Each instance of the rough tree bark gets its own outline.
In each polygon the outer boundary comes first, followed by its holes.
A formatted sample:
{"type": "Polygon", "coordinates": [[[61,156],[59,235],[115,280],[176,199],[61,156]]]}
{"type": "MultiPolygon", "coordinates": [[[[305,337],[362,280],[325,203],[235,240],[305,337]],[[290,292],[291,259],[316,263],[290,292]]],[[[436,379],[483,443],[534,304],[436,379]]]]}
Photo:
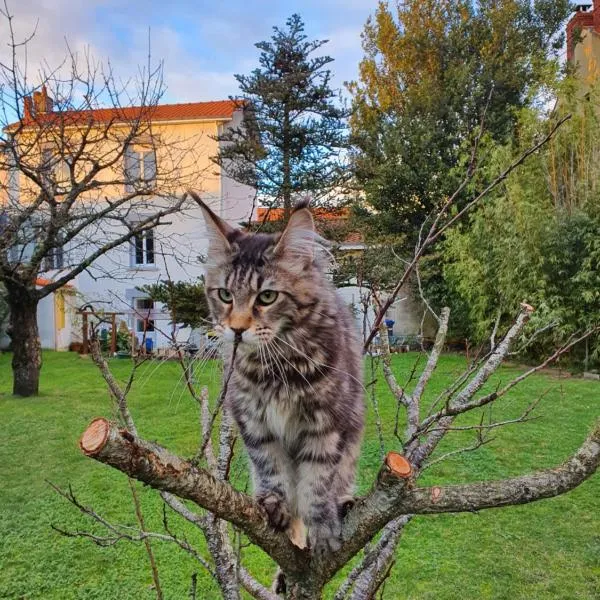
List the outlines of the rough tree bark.
{"type": "Polygon", "coordinates": [[[10,326],[8,332],[12,341],[13,356],[12,360],[13,378],[13,394],[19,396],[26,397],[38,394],[39,384],[39,376],[42,364],[41,346],[37,321],[37,307],[39,302],[35,288],[7,287],[7,299],[10,312],[10,326]]]}

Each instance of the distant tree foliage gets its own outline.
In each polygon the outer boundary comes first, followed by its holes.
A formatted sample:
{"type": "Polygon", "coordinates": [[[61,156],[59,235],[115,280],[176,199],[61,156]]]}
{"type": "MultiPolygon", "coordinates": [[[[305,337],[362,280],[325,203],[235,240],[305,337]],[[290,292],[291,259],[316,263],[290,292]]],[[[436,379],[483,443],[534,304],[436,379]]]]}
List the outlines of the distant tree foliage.
{"type": "Polygon", "coordinates": [[[504,0],[500,1],[478,0],[408,0],[400,3],[381,2],[374,17],[369,19],[363,33],[364,57],[360,64],[359,79],[348,86],[353,98],[352,139],[355,145],[354,168],[358,182],[364,186],[367,203],[379,212],[381,227],[392,233],[415,233],[426,216],[456,188],[465,171],[473,140],[479,129],[484,111],[486,136],[482,141],[506,142],[514,132],[517,110],[532,103],[554,64],[551,59],[555,50],[562,46],[562,25],[570,10],[569,2],[562,0],[504,0]]]}
{"type": "MultiPolygon", "coordinates": [[[[597,111],[598,89],[583,99],[574,93],[575,83],[567,79],[561,86],[558,111],[573,115],[543,152],[531,158],[505,185],[501,192],[477,209],[463,226],[449,232],[441,252],[442,273],[447,287],[438,304],[451,303],[462,305],[462,320],[457,324],[462,334],[480,341],[488,335],[496,319],[506,327],[519,301],[526,300],[537,308],[531,323],[537,327],[554,324],[528,351],[540,354],[565,336],[600,325],[600,122],[597,111]]],[[[519,116],[519,135],[515,141],[497,149],[493,159],[499,161],[528,144],[532,137],[547,126],[547,121],[531,110],[523,110],[519,116]]],[[[588,341],[588,360],[600,360],[600,337],[596,335],[588,341]]]]}
{"type": "Polygon", "coordinates": [[[156,284],[152,284],[139,287],[138,289],[146,294],[153,300],[164,304],[171,316],[173,322],[187,327],[196,328],[206,324],[209,316],[209,309],[205,294],[203,281],[195,282],[178,281],[174,282],[166,280],[156,284]]]}
{"type": "Polygon", "coordinates": [[[286,220],[295,196],[306,192],[314,196],[326,194],[339,183],[342,177],[342,150],[347,147],[346,111],[340,101],[339,94],[331,88],[331,71],[326,67],[334,60],[328,56],[312,56],[327,40],[308,40],[304,30],[304,24],[299,15],[294,14],[287,20],[284,30],[276,27],[270,41],[259,42],[255,45],[260,51],[259,66],[248,75],[236,75],[242,96],[240,101],[245,111],[244,126],[229,129],[217,138],[223,143],[220,154],[215,160],[234,180],[256,188],[263,199],[267,199],[271,205],[284,208],[286,220]]]}

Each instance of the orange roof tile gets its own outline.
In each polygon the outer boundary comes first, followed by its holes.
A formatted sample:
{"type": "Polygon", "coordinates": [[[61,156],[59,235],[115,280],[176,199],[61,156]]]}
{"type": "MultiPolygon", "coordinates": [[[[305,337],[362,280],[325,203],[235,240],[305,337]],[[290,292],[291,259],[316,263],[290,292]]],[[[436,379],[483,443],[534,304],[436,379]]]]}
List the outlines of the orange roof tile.
{"type": "Polygon", "coordinates": [[[77,111],[62,111],[58,110],[42,113],[38,112],[35,116],[26,115],[23,121],[24,125],[46,124],[56,121],[66,124],[86,123],[91,121],[101,123],[128,121],[139,119],[157,121],[190,120],[230,120],[235,112],[240,106],[240,102],[232,100],[215,101],[173,104],[165,104],[146,107],[135,106],[77,111]]]}
{"type": "MultiPolygon", "coordinates": [[[[333,209],[319,208],[311,209],[311,211],[316,220],[340,220],[347,219],[350,212],[348,208],[333,209]]],[[[265,207],[258,207],[254,220],[254,222],[273,221],[278,221],[282,219],[284,215],[284,208],[274,208],[270,209],[265,207]]]]}
{"type": "MultiPolygon", "coordinates": [[[[54,283],[54,281],[50,279],[39,277],[37,278],[36,279],[36,286],[43,287],[50,284],[54,283]]],[[[66,283],[63,287],[69,288],[73,288],[73,285],[69,283],[66,283]]]]}

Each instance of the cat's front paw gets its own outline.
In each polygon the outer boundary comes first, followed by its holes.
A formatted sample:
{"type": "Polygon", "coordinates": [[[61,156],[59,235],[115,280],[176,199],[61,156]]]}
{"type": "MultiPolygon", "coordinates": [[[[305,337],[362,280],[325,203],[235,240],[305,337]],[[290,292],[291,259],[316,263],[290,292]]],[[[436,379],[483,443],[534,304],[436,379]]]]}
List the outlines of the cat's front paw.
{"type": "Polygon", "coordinates": [[[321,555],[339,550],[342,540],[341,536],[342,532],[342,525],[340,519],[332,519],[331,521],[317,524],[312,524],[309,528],[308,538],[311,550],[315,553],[321,555]]]}
{"type": "Polygon", "coordinates": [[[266,513],[269,523],[273,528],[279,531],[285,530],[289,527],[291,520],[291,514],[285,500],[279,495],[272,493],[257,496],[257,501],[266,513]]]}

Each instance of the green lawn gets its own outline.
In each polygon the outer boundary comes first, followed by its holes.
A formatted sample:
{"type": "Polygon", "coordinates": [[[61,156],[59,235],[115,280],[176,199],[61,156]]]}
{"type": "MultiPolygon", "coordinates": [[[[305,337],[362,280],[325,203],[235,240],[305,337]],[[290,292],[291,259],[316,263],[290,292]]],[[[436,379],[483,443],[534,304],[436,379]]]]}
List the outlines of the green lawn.
{"type": "MultiPolygon", "coordinates": [[[[72,354],[47,353],[44,357],[40,398],[20,399],[11,396],[10,355],[0,355],[0,598],[55,599],[154,599],[145,551],[141,545],[122,542],[111,548],[99,548],[87,540],[62,537],[51,529],[51,523],[66,529],[101,532],[47,485],[47,480],[65,488],[70,484],[80,500],[115,522],[136,524],[125,476],[79,454],[77,439],[93,417],[113,415],[110,399],[93,363],[72,354]]],[[[526,506],[485,511],[476,514],[416,517],[406,530],[384,597],[392,599],[600,599],[600,474],[566,496],[526,506]]],[[[462,454],[428,470],[423,483],[463,482],[516,474],[559,463],[580,444],[600,410],[600,383],[546,373],[528,380],[495,408],[496,419],[516,417],[532,399],[546,393],[536,413],[542,418],[497,431],[495,440],[475,453],[462,454]]],[[[184,391],[177,364],[143,365],[130,403],[141,434],[185,455],[193,454],[197,440],[196,408],[184,391]]],[[[153,542],[166,599],[186,599],[192,572],[199,572],[199,598],[219,598],[216,588],[198,564],[175,546],[153,542]]],[[[359,473],[361,491],[366,490],[380,462],[376,431],[371,410],[359,473]]],[[[162,508],[153,490],[138,486],[149,528],[161,531],[162,508]]],[[[392,431],[395,408],[381,380],[376,384],[388,447],[394,447],[392,431]]],[[[436,393],[465,365],[462,357],[444,356],[432,384],[436,393]]],[[[274,568],[258,549],[245,550],[245,563],[266,584],[274,568]]],[[[212,363],[197,376],[215,392],[218,385],[218,365],[212,363]]],[[[395,371],[406,378],[416,355],[394,356],[395,371]]],[[[199,535],[173,516],[173,527],[201,546],[199,535]]],[[[114,372],[124,380],[130,367],[128,361],[112,361],[114,372]]],[[[247,480],[242,456],[233,467],[239,486],[247,480]]],[[[455,434],[439,452],[472,440],[455,434]]],[[[506,381],[519,371],[513,367],[503,369],[496,378],[506,381]]]]}

